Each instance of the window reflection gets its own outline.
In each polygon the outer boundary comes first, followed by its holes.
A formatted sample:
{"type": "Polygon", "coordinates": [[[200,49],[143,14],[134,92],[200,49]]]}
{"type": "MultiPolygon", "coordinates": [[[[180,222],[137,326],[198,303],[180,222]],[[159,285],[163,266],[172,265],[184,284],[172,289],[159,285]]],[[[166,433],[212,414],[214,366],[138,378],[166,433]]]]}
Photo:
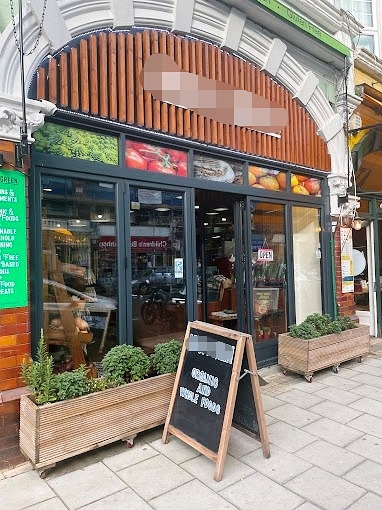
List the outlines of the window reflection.
{"type": "Polygon", "coordinates": [[[130,193],[130,218],[133,315],[133,332],[134,344],[143,348],[147,353],[151,353],[157,343],[165,342],[174,338],[183,340],[186,317],[186,295],[184,229],[183,195],[178,193],[147,189],[131,188],[130,193]]]}

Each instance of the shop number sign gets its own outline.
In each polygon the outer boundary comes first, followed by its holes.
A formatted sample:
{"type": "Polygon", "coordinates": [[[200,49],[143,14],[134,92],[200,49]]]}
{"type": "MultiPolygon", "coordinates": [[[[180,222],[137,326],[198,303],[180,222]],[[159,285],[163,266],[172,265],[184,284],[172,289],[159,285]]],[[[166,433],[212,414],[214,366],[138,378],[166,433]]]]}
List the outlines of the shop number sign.
{"type": "Polygon", "coordinates": [[[0,170],[0,309],[22,307],[27,305],[27,256],[26,233],[26,211],[25,188],[25,176],[19,172],[8,170],[0,170]]]}

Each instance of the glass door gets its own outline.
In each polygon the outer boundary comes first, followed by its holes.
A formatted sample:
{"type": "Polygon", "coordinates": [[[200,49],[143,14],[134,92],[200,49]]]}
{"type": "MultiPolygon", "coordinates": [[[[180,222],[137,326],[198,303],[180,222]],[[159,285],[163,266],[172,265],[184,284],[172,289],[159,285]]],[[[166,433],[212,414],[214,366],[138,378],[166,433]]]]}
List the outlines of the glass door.
{"type": "MultiPolygon", "coordinates": [[[[238,305],[244,302],[244,297],[237,294],[237,289],[243,289],[244,274],[243,257],[244,249],[242,238],[242,213],[240,205],[240,197],[232,194],[198,189],[195,194],[196,242],[197,272],[197,319],[206,322],[233,329],[244,328],[245,314],[238,316],[238,305]]],[[[244,310],[245,306],[240,306],[240,310],[244,310]]]]}

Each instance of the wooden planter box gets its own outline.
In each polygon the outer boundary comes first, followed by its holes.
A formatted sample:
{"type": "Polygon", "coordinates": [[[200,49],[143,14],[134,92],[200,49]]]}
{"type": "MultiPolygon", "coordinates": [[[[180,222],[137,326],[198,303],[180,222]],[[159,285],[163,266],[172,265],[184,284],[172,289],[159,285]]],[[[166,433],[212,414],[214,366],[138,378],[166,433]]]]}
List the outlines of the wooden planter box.
{"type": "Polygon", "coordinates": [[[23,454],[31,460],[36,468],[53,467],[57,462],[121,439],[127,439],[142,431],[163,424],[166,418],[176,374],[165,374],[65,401],[37,406],[29,395],[23,395],[20,400],[20,448],[23,454]]]}
{"type": "Polygon", "coordinates": [[[357,325],[356,328],[344,331],[338,334],[331,334],[307,340],[292,337],[286,333],[279,335],[278,342],[278,364],[283,368],[284,372],[291,371],[304,375],[310,383],[314,372],[318,370],[332,366],[334,371],[338,373],[338,367],[340,363],[358,357],[361,362],[362,357],[369,352],[370,344],[370,337],[369,326],[361,325],[357,325]]]}

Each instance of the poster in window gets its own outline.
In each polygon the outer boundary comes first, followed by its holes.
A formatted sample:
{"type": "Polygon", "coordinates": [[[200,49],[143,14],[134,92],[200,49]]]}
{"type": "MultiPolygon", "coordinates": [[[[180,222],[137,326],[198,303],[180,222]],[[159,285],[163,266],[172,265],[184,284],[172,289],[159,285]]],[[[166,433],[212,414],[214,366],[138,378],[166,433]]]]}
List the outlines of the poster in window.
{"type": "Polygon", "coordinates": [[[188,154],[186,151],[177,150],[159,146],[131,140],[126,140],[125,149],[125,164],[129,169],[144,170],[157,173],[162,173],[182,177],[186,177],[188,172],[188,166],[187,162],[188,154]]]}

